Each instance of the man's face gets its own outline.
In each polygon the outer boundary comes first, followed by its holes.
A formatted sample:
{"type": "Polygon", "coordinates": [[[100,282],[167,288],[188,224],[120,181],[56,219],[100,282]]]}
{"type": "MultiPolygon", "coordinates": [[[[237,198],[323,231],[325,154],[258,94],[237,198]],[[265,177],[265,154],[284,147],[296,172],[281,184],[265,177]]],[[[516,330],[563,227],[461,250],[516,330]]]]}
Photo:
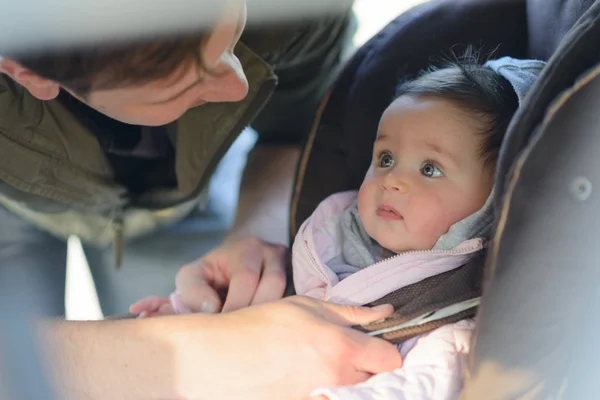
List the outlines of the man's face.
{"type": "Polygon", "coordinates": [[[223,14],[216,24],[203,48],[198,50],[201,54],[209,73],[201,70],[194,60],[182,65],[180,69],[167,78],[139,86],[89,92],[85,99],[78,98],[91,107],[114,119],[131,124],[150,126],[164,125],[178,119],[189,109],[210,102],[233,102],[242,100],[248,92],[248,83],[239,60],[232,52],[246,24],[246,7],[245,0],[228,0],[224,9],[223,14]]]}

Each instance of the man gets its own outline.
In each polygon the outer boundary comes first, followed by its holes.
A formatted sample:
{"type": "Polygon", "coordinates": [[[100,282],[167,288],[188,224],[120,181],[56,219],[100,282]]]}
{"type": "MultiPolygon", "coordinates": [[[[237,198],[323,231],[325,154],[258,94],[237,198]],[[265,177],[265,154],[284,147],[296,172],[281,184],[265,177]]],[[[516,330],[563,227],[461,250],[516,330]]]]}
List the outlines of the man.
{"type": "MultiPolygon", "coordinates": [[[[224,1],[220,18],[209,32],[128,44],[103,45],[96,48],[69,49],[41,54],[5,54],[0,63],[0,173],[0,272],[19,271],[17,276],[31,278],[33,291],[42,280],[52,293],[44,305],[45,314],[63,315],[65,236],[76,233],[87,243],[102,245],[113,243],[116,265],[122,261],[124,241],[181,220],[196,208],[214,167],[243,127],[253,119],[272,92],[276,79],[268,64],[239,42],[247,18],[244,0],[224,1]]],[[[82,322],[40,321],[39,333],[60,398],[209,398],[300,399],[316,386],[360,382],[372,374],[400,366],[402,360],[391,345],[345,327],[379,319],[391,313],[390,306],[376,309],[337,306],[298,297],[245,308],[280,298],[285,287],[285,250],[257,239],[236,240],[260,226],[286,231],[247,208],[238,210],[238,221],[231,242],[186,267],[178,276],[185,303],[195,311],[232,311],[226,313],[119,321],[82,322]],[[220,298],[219,293],[233,286],[237,297],[220,298]]],[[[248,32],[248,41],[267,60],[277,65],[280,88],[253,123],[265,141],[285,132],[284,141],[295,144],[308,127],[317,103],[341,59],[349,22],[347,14],[274,30],[248,32]]],[[[251,158],[277,170],[293,167],[297,151],[292,145],[287,149],[264,148],[251,158]]],[[[280,194],[285,174],[271,176],[268,168],[259,166],[245,175],[268,174],[253,196],[280,194]]],[[[122,311],[121,304],[109,302],[118,292],[99,288],[103,309],[109,314],[122,311]]]]}
{"type": "MultiPolygon", "coordinates": [[[[47,53],[5,55],[0,65],[0,109],[3,115],[0,124],[0,263],[3,268],[24,268],[33,276],[42,277],[50,289],[47,314],[64,315],[66,238],[74,233],[82,239],[104,313],[108,315],[125,313],[130,302],[150,294],[170,291],[175,270],[220,242],[199,231],[197,223],[192,234],[182,235],[177,221],[199,219],[197,211],[215,167],[243,128],[250,122],[261,138],[248,160],[236,222],[228,238],[228,254],[243,254],[242,260],[255,259],[254,263],[230,261],[228,266],[210,267],[225,271],[227,278],[220,288],[226,288],[230,279],[244,287],[238,299],[230,299],[225,311],[281,297],[284,286],[285,249],[263,241],[286,243],[287,206],[300,140],[310,127],[316,107],[350,45],[352,29],[349,1],[347,13],[304,22],[264,28],[253,27],[243,34],[248,9],[242,0],[226,2],[219,21],[212,30],[132,43],[103,44],[97,47],[52,50],[47,53]],[[260,275],[269,285],[252,301],[260,275]],[[249,269],[252,277],[240,284],[235,277],[249,269]],[[236,240],[245,237],[257,237],[262,240],[236,240]],[[176,240],[177,247],[164,249],[176,240]]],[[[182,273],[186,280],[184,298],[195,310],[218,311],[223,300],[205,285],[206,257],[188,265],[182,273]]]]}

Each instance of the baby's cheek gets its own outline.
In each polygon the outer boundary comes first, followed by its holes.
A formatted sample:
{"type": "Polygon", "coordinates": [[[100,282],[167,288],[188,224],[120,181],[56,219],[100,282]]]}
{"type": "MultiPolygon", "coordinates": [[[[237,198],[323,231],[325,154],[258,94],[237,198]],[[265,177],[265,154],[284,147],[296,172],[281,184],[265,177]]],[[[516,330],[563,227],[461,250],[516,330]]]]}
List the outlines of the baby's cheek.
{"type": "Polygon", "coordinates": [[[376,185],[372,177],[367,176],[363,182],[358,192],[358,204],[359,214],[365,211],[369,206],[371,204],[375,202],[376,189],[377,189],[376,185]]]}
{"type": "Polygon", "coordinates": [[[361,186],[360,190],[358,192],[358,212],[362,222],[367,230],[367,232],[372,225],[375,211],[377,206],[376,204],[376,188],[369,179],[366,179],[361,186]]]}
{"type": "Polygon", "coordinates": [[[423,224],[422,228],[414,238],[416,242],[414,246],[420,249],[431,249],[436,243],[441,236],[448,231],[448,228],[438,222],[432,222],[429,224],[423,224]]]}
{"type": "Polygon", "coordinates": [[[441,236],[447,232],[454,222],[452,212],[443,207],[441,203],[436,201],[426,202],[418,203],[418,208],[414,214],[417,218],[413,220],[414,228],[413,232],[415,235],[414,239],[417,243],[414,245],[424,249],[432,248],[441,236]]]}
{"type": "Polygon", "coordinates": [[[359,213],[361,222],[368,235],[376,240],[378,240],[378,236],[380,236],[380,233],[378,229],[378,225],[374,215],[368,215],[368,213],[361,215],[359,211],[359,213]]]}

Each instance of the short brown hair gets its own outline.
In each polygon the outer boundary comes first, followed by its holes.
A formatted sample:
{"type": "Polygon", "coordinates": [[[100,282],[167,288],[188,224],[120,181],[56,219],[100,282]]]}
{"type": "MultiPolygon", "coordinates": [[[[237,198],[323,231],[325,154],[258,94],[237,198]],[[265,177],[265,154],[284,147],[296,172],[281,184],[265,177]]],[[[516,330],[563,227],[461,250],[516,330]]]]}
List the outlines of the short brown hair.
{"type": "Polygon", "coordinates": [[[201,69],[205,69],[201,50],[208,36],[207,32],[197,32],[192,34],[125,43],[107,44],[46,52],[8,56],[26,68],[44,78],[54,81],[83,97],[91,91],[140,85],[172,75],[186,62],[195,62],[201,69]]]}

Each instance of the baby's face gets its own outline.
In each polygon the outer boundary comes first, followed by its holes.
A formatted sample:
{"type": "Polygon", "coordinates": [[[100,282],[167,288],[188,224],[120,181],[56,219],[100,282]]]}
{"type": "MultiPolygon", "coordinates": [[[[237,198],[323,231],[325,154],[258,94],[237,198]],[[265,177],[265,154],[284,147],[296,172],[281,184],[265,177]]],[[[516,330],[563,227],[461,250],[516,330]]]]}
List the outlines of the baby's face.
{"type": "Polygon", "coordinates": [[[372,163],[361,186],[358,197],[359,214],[366,230],[381,246],[398,253],[403,251],[431,249],[442,234],[446,233],[453,224],[470,215],[482,207],[490,193],[493,185],[493,170],[484,165],[480,150],[482,137],[475,122],[448,100],[402,96],[386,109],[380,122],[377,139],[374,146],[372,163]]]}

